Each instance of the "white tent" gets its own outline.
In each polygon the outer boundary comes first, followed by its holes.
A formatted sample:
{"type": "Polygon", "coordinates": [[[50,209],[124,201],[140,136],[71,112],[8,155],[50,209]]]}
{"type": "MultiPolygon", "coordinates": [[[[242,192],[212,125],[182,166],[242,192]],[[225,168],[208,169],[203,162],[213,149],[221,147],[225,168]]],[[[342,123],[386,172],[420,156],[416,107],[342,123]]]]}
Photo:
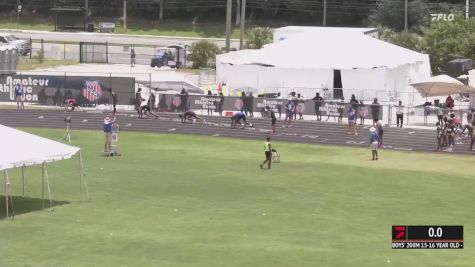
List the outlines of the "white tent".
{"type": "MultiPolygon", "coordinates": [[[[4,171],[5,177],[5,189],[7,216],[8,218],[8,200],[9,194],[8,190],[10,183],[8,176],[8,169],[22,167],[23,181],[24,184],[24,168],[33,165],[42,165],[43,189],[44,189],[44,178],[48,179],[45,166],[45,163],[68,159],[75,155],[79,152],[79,157],[81,174],[80,177],[82,184],[82,178],[84,174],[82,159],[79,148],[67,145],[15,129],[0,124],[0,171],[4,171]]],[[[84,180],[86,191],[89,199],[86,178],[84,180]]],[[[49,194],[49,183],[47,179],[48,189],[49,194]]],[[[49,198],[51,203],[51,194],[49,198]]],[[[44,198],[44,190],[43,191],[43,200],[44,198]]]]}
{"type": "Polygon", "coordinates": [[[443,96],[460,93],[475,93],[475,88],[469,85],[468,86],[458,80],[447,75],[439,75],[411,84],[420,94],[427,97],[438,96],[443,96]]]}
{"type": "Polygon", "coordinates": [[[428,55],[409,50],[359,33],[351,33],[341,34],[328,32],[306,32],[298,34],[280,42],[267,45],[262,49],[251,52],[245,50],[218,56],[216,60],[217,76],[217,82],[224,82],[232,88],[251,87],[266,91],[270,88],[293,88],[297,92],[301,88],[314,89],[312,93],[320,89],[333,89],[335,82],[334,71],[338,70],[341,75],[341,81],[345,98],[349,98],[350,94],[356,94],[359,99],[373,99],[375,91],[382,91],[386,95],[409,99],[412,95],[413,89],[409,84],[416,80],[421,80],[430,76],[430,65],[428,55]]]}
{"type": "Polygon", "coordinates": [[[376,28],[366,28],[344,27],[326,27],[304,26],[288,26],[279,28],[273,30],[273,39],[274,43],[276,43],[290,38],[301,33],[311,32],[330,33],[336,33],[342,35],[357,33],[357,34],[366,35],[375,38],[379,38],[379,30],[376,28]]]}

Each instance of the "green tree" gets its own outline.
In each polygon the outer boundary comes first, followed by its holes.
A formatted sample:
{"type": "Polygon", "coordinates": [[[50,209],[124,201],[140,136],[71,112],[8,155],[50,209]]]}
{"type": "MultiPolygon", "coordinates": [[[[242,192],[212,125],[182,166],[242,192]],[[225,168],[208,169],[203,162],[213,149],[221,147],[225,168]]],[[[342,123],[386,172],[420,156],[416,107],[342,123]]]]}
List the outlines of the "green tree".
{"type": "Polygon", "coordinates": [[[438,73],[446,62],[456,58],[475,58],[475,18],[470,18],[469,20],[465,20],[462,14],[455,14],[455,20],[451,22],[445,21],[433,22],[429,27],[423,28],[423,40],[422,47],[424,51],[430,55],[433,72],[434,71],[438,73]]]}
{"type": "Polygon", "coordinates": [[[418,35],[414,33],[402,31],[402,32],[395,33],[390,36],[387,40],[390,43],[416,51],[422,51],[422,38],[418,35]]]}
{"type": "Polygon", "coordinates": [[[273,39],[273,32],[271,28],[267,27],[256,27],[248,30],[246,34],[246,44],[247,48],[254,49],[258,49],[262,48],[265,44],[271,43],[273,39]]]}
{"type": "Polygon", "coordinates": [[[212,64],[214,63],[216,56],[219,52],[219,50],[218,46],[211,42],[205,40],[201,40],[203,41],[196,42],[192,44],[192,52],[193,68],[208,67],[212,64]]]}

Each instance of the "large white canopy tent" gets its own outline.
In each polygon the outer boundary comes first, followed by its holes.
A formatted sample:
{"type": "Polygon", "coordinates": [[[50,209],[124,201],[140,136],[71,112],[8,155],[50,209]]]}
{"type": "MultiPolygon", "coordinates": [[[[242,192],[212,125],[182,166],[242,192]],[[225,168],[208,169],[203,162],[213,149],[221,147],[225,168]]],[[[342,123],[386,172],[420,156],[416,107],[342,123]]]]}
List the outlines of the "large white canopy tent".
{"type": "Polygon", "coordinates": [[[84,184],[88,200],[89,196],[87,182],[85,177],[82,156],[79,148],[68,145],[8,127],[0,124],[0,171],[3,171],[5,176],[5,189],[6,211],[8,218],[9,212],[9,204],[8,202],[10,194],[11,207],[13,205],[10,192],[11,190],[8,172],[9,169],[18,168],[22,168],[23,184],[23,197],[24,195],[24,171],[25,167],[33,165],[42,165],[42,190],[43,208],[44,206],[44,196],[45,178],[51,203],[51,197],[48,178],[46,171],[46,163],[67,159],[79,153],[80,177],[80,187],[82,196],[82,184],[84,176],[84,184]]]}
{"type": "Polygon", "coordinates": [[[386,96],[392,95],[406,102],[414,102],[414,89],[409,85],[414,81],[430,77],[430,64],[428,55],[409,50],[359,33],[351,33],[341,34],[329,32],[310,31],[295,35],[290,38],[276,43],[270,44],[259,50],[243,50],[220,55],[216,57],[217,83],[226,83],[229,88],[243,88],[247,87],[258,88],[262,92],[274,88],[291,88],[296,91],[306,88],[315,90],[302,90],[302,94],[307,97],[306,92],[324,89],[334,89],[334,70],[340,71],[344,97],[348,99],[352,93],[360,99],[372,99],[378,90],[386,96]]]}

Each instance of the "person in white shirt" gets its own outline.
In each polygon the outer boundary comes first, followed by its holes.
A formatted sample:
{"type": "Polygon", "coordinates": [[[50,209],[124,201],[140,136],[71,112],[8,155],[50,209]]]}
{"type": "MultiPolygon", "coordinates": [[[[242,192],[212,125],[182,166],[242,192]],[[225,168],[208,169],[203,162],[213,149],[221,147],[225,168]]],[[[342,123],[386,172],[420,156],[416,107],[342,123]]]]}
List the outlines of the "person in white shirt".
{"type": "Polygon", "coordinates": [[[397,127],[401,127],[402,129],[403,124],[404,106],[403,107],[402,102],[401,99],[396,107],[395,105],[396,109],[397,127]]]}

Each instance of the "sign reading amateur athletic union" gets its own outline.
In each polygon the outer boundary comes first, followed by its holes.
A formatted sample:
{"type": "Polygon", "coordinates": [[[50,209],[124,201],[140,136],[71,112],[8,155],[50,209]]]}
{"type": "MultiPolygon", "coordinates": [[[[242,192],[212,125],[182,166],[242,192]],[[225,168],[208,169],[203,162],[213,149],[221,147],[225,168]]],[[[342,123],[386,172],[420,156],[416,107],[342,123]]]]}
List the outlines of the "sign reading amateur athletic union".
{"type": "Polygon", "coordinates": [[[13,101],[15,100],[15,86],[20,83],[23,93],[23,99],[26,101],[30,101],[34,102],[38,101],[38,97],[37,92],[33,90],[36,87],[48,87],[51,81],[47,78],[37,78],[33,76],[23,76],[22,78],[10,76],[6,76],[5,80],[0,83],[0,92],[3,97],[0,97],[0,99],[5,99],[5,95],[8,95],[8,100],[13,101]]]}

